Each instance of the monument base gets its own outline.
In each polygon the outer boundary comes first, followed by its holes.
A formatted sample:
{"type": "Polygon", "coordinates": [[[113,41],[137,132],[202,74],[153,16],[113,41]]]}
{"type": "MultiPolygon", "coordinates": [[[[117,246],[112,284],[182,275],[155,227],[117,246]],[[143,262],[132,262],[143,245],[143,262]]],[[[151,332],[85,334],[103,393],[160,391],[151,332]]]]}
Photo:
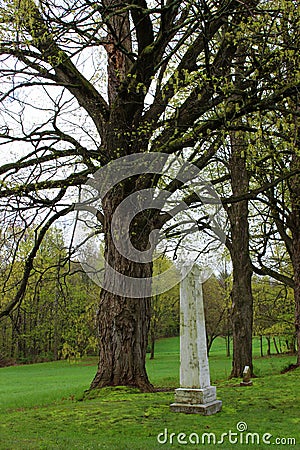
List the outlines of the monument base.
{"type": "Polygon", "coordinates": [[[211,415],[221,411],[222,406],[222,402],[216,399],[216,388],[213,386],[202,389],[195,389],[179,388],[175,390],[175,402],[169,406],[172,412],[179,412],[191,414],[211,415]]]}
{"type": "Polygon", "coordinates": [[[242,381],[241,383],[240,381],[240,386],[252,386],[253,385],[252,381],[248,381],[246,382],[242,381]]]}
{"type": "Polygon", "coordinates": [[[222,401],[217,400],[212,403],[206,404],[192,404],[174,403],[170,405],[170,410],[173,412],[179,412],[189,414],[197,414],[204,415],[206,416],[215,414],[220,411],[221,411],[222,407],[222,401]]]}

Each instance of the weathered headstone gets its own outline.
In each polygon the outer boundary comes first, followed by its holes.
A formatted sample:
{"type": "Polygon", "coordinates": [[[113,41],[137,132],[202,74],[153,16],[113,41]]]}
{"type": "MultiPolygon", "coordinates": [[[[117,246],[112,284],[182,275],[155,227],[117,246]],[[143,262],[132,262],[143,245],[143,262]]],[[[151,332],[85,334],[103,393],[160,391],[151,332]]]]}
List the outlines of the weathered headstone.
{"type": "Polygon", "coordinates": [[[252,386],[251,375],[251,371],[249,366],[245,366],[244,370],[243,371],[243,381],[239,384],[242,386],[252,386]]]}
{"type": "Polygon", "coordinates": [[[175,390],[175,401],[170,407],[173,412],[196,413],[204,415],[210,415],[216,413],[221,410],[222,402],[216,399],[216,387],[210,385],[210,377],[207,350],[206,334],[201,273],[198,267],[194,266],[187,276],[182,280],[180,288],[180,383],[181,387],[175,390]]]}

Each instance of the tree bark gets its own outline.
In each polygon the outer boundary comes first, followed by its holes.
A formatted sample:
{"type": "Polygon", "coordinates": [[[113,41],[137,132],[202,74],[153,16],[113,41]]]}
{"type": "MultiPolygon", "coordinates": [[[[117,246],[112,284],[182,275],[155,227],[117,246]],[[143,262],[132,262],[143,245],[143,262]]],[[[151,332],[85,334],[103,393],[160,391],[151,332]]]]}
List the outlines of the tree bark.
{"type": "Polygon", "coordinates": [[[122,297],[103,290],[101,294],[98,322],[100,341],[99,362],[97,372],[91,384],[91,389],[109,386],[127,386],[136,387],[146,392],[154,390],[148,378],[145,366],[147,343],[147,332],[150,315],[150,300],[146,298],[142,299],[131,299],[122,297]]]}
{"type": "MultiPolygon", "coordinates": [[[[231,317],[232,321],[233,341],[233,363],[231,377],[241,377],[245,366],[249,366],[253,376],[252,349],[253,307],[253,300],[251,284],[252,274],[251,260],[249,254],[249,244],[248,201],[246,200],[231,205],[228,209],[228,213],[231,230],[231,242],[229,246],[233,268],[232,305],[232,312],[231,317]]],[[[234,196],[239,196],[248,192],[249,186],[249,175],[247,171],[245,156],[245,147],[243,137],[236,133],[232,133],[231,138],[231,143],[232,151],[230,161],[230,167],[232,191],[234,196]]]]}
{"type": "MultiPolygon", "coordinates": [[[[150,322],[151,308],[150,300],[151,294],[151,283],[145,283],[140,298],[134,298],[134,292],[131,299],[130,295],[123,296],[112,292],[119,282],[118,275],[113,275],[109,270],[105,270],[104,281],[104,287],[101,292],[98,316],[98,327],[100,346],[98,370],[91,385],[92,389],[107,386],[115,386],[119,385],[136,387],[145,392],[153,391],[153,387],[148,378],[145,366],[148,334],[150,322]],[[110,286],[109,290],[104,288],[110,286]]],[[[128,259],[119,252],[115,246],[111,230],[112,217],[116,208],[128,194],[121,185],[108,194],[103,201],[105,244],[105,259],[108,265],[121,274],[132,278],[147,278],[151,281],[152,271],[152,262],[148,263],[135,262],[128,259]]],[[[131,231],[132,244],[141,251],[148,249],[148,237],[151,230],[151,226],[144,216],[136,217],[134,227],[131,231]]]]}

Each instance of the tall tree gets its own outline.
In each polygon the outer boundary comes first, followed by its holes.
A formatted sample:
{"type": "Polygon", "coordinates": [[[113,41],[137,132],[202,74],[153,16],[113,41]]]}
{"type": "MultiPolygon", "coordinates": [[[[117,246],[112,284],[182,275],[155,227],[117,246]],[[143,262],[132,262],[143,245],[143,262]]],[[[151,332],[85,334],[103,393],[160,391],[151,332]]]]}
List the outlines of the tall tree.
{"type": "MultiPolygon", "coordinates": [[[[252,274],[252,267],[249,244],[250,239],[248,218],[249,214],[248,200],[244,200],[233,204],[227,209],[230,223],[230,228],[231,240],[228,246],[230,252],[233,267],[232,298],[232,320],[233,342],[233,364],[231,376],[236,377],[241,377],[245,366],[249,366],[252,373],[253,372],[252,353],[253,302],[251,282],[252,274]]],[[[244,137],[235,133],[231,135],[231,145],[230,170],[232,191],[234,196],[241,196],[249,191],[250,176],[246,165],[247,152],[244,137]]]]}
{"type": "MultiPolygon", "coordinates": [[[[37,250],[47,230],[55,221],[73,210],[70,199],[75,187],[80,187],[96,169],[126,155],[148,153],[181,154],[202,169],[216,152],[219,140],[233,128],[238,118],[254,112],[273,108],[277,101],[294,94],[298,87],[297,70],[291,70],[288,85],[284,76],[273,76],[282,63],[280,28],[286,9],[292,17],[298,2],[272,2],[272,8],[265,2],[240,0],[148,3],[144,0],[131,2],[72,0],[68,3],[55,0],[2,0],[1,5],[1,34],[2,118],[1,137],[6,149],[14,144],[14,152],[0,169],[3,179],[1,192],[6,218],[10,215],[25,221],[34,214],[40,221],[35,241],[26,261],[23,278],[16,296],[0,314],[6,316],[22,299],[37,250]],[[234,76],[240,63],[235,56],[240,48],[245,49],[247,67],[240,79],[234,76]]],[[[151,283],[137,299],[132,293],[113,293],[107,288],[116,282],[115,275],[106,269],[98,314],[100,349],[99,366],[92,388],[118,384],[136,386],[144,390],[152,390],[145,368],[145,360],[150,314],[151,283]]],[[[118,251],[112,232],[112,222],[118,207],[128,196],[139,191],[160,186],[161,177],[148,169],[149,173],[131,176],[112,187],[102,199],[102,211],[97,214],[104,234],[106,264],[118,273],[131,278],[152,279],[152,262],[133,261],[118,251]]],[[[161,229],[171,219],[170,214],[154,208],[147,208],[136,215],[129,228],[130,243],[141,253],[154,251],[149,242],[152,231],[161,229]]],[[[163,185],[171,193],[179,192],[185,181],[181,179],[163,185]]],[[[196,195],[185,195],[186,204],[192,206],[201,203],[196,195]]],[[[284,51],[298,53],[300,43],[295,39],[292,46],[284,51]]],[[[115,225],[121,231],[126,219],[126,211],[115,225]]]]}

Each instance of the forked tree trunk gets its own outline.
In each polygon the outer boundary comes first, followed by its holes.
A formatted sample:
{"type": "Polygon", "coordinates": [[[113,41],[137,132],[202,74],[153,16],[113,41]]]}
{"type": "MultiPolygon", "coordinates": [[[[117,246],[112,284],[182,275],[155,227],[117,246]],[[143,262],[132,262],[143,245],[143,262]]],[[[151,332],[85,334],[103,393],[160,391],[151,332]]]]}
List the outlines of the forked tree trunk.
{"type": "MultiPolygon", "coordinates": [[[[253,300],[251,284],[252,274],[251,262],[249,254],[249,243],[248,200],[233,203],[228,209],[231,231],[231,243],[229,247],[233,268],[232,309],[233,357],[232,377],[241,377],[245,366],[249,366],[253,375],[252,352],[253,305],[253,300]]],[[[234,196],[239,196],[248,192],[249,186],[249,176],[247,171],[244,153],[244,142],[242,137],[233,133],[231,137],[231,141],[232,153],[230,163],[230,167],[232,190],[234,196]]]]}
{"type": "MultiPolygon", "coordinates": [[[[144,391],[152,391],[153,387],[149,381],[145,368],[148,332],[150,321],[151,307],[150,303],[151,289],[151,283],[144,284],[140,298],[130,298],[129,294],[122,296],[119,291],[123,287],[118,275],[113,275],[109,270],[105,270],[104,287],[109,286],[115,293],[102,289],[98,314],[98,325],[100,349],[98,370],[91,385],[92,389],[107,386],[115,386],[119,385],[136,387],[144,391]]],[[[105,221],[104,227],[105,237],[105,258],[107,262],[114,270],[127,277],[152,279],[152,263],[142,263],[131,261],[119,253],[115,246],[110,229],[113,214],[116,207],[127,194],[121,196],[114,192],[106,196],[103,206],[105,221]]],[[[132,234],[132,243],[142,251],[148,248],[149,225],[142,217],[136,221],[135,228],[132,234]]]]}

